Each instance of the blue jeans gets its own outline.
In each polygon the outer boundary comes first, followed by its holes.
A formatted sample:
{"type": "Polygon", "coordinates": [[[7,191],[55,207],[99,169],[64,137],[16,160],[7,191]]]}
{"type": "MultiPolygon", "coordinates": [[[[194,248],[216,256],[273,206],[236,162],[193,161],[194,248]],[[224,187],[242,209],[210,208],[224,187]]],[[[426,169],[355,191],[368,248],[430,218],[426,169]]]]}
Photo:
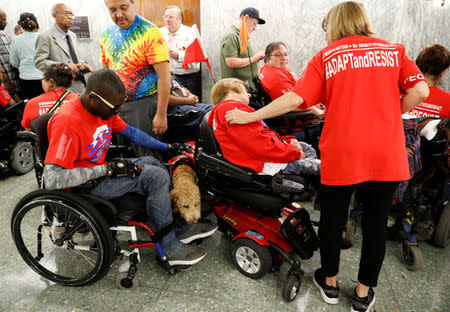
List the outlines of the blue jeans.
{"type": "Polygon", "coordinates": [[[196,105],[183,105],[171,107],[167,107],[167,114],[169,121],[169,128],[174,126],[179,127],[198,127],[200,124],[205,114],[213,109],[214,105],[200,103],[196,105]],[[171,124],[170,121],[171,119],[175,120],[176,124],[171,124]]]}
{"type": "MultiPolygon", "coordinates": [[[[156,232],[172,223],[173,219],[169,194],[171,186],[171,179],[169,174],[165,167],[155,158],[151,156],[146,156],[134,159],[130,159],[142,167],[143,169],[139,176],[135,178],[125,176],[121,177],[107,177],[100,182],[91,192],[91,194],[109,200],[119,197],[127,193],[137,193],[146,196],[146,211],[148,218],[146,223],[156,232]]],[[[185,223],[176,222],[177,224],[160,242],[163,249],[166,255],[170,255],[182,244],[175,234],[181,234],[189,230],[189,226],[185,223]]]]}
{"type": "Polygon", "coordinates": [[[321,161],[317,157],[315,150],[308,144],[304,142],[299,142],[305,154],[305,159],[297,160],[288,163],[287,167],[282,172],[286,174],[307,175],[320,175],[320,167],[321,161]]]}

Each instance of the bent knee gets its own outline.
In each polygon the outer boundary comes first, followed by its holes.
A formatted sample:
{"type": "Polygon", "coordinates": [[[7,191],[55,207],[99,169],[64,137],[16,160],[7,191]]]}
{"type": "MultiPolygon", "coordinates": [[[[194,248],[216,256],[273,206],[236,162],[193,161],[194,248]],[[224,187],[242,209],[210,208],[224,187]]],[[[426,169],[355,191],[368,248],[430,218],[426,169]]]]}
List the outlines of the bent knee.
{"type": "Polygon", "coordinates": [[[144,166],[139,178],[147,180],[146,181],[146,182],[155,187],[166,187],[168,188],[170,184],[170,176],[167,170],[164,169],[156,166],[144,166]]]}

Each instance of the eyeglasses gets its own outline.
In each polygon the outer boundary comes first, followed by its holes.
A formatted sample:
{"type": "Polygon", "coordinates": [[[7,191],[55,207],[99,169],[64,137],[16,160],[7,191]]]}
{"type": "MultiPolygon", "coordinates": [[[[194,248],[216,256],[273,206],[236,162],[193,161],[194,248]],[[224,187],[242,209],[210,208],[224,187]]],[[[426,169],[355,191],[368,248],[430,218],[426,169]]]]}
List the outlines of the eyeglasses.
{"type": "Polygon", "coordinates": [[[175,19],[177,18],[177,16],[171,15],[164,15],[163,18],[164,20],[175,19]]]}
{"type": "Polygon", "coordinates": [[[117,112],[119,108],[123,105],[123,103],[118,105],[114,105],[112,104],[108,101],[93,91],[90,91],[90,93],[96,96],[105,104],[109,107],[115,112],[117,112]]]}
{"type": "Polygon", "coordinates": [[[280,53],[276,53],[276,54],[269,55],[271,56],[280,57],[278,58],[284,57],[288,57],[288,53],[282,53],[284,54],[280,53]]]}
{"type": "Polygon", "coordinates": [[[71,12],[67,11],[57,11],[57,13],[59,13],[65,16],[72,17],[76,16],[71,12]]]}

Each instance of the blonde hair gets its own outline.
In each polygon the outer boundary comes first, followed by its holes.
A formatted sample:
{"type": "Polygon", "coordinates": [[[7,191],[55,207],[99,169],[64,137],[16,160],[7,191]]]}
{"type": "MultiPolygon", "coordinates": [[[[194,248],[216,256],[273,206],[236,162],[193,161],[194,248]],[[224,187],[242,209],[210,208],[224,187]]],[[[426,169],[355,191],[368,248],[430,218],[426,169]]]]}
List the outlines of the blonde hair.
{"type": "Polygon", "coordinates": [[[224,100],[228,95],[230,91],[233,92],[240,94],[244,92],[243,91],[241,85],[245,87],[245,83],[241,80],[234,78],[227,78],[219,81],[212,87],[211,92],[211,97],[213,105],[216,105],[224,100]]]}
{"type": "Polygon", "coordinates": [[[327,42],[330,44],[338,40],[348,36],[358,35],[367,36],[374,36],[374,34],[371,23],[364,5],[358,2],[350,1],[343,2],[336,5],[330,9],[322,23],[322,26],[327,33],[327,42]]]}

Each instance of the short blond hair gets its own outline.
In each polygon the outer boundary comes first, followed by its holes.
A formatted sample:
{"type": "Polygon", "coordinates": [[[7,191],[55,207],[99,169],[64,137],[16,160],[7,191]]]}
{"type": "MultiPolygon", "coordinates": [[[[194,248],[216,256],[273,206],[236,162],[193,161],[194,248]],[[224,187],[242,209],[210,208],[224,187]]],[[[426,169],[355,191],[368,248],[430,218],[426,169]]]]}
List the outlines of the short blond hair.
{"type": "Polygon", "coordinates": [[[330,44],[338,40],[348,36],[358,35],[367,36],[374,36],[375,34],[373,31],[371,23],[366,10],[362,3],[351,1],[347,1],[338,4],[331,8],[323,21],[322,26],[327,33],[327,42],[330,44]]]}
{"type": "Polygon", "coordinates": [[[216,105],[224,100],[228,95],[230,91],[233,92],[240,94],[244,92],[241,86],[245,87],[245,83],[241,80],[234,78],[226,78],[219,81],[212,87],[211,92],[211,97],[213,105],[216,105]]]}

